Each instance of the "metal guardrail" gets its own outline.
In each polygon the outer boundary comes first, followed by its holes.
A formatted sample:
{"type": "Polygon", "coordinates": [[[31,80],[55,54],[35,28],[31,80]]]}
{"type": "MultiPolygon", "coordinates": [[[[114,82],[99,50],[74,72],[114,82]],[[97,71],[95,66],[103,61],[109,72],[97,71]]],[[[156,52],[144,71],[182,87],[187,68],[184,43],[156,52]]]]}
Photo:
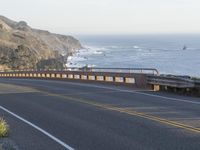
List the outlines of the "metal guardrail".
{"type": "Polygon", "coordinates": [[[200,81],[198,80],[194,80],[195,84],[195,87],[200,88],[200,81]]]}
{"type": "Polygon", "coordinates": [[[138,73],[147,74],[151,74],[158,75],[159,73],[157,69],[147,68],[91,68],[91,71],[94,72],[110,72],[125,73],[138,73]]]}
{"type": "Polygon", "coordinates": [[[149,75],[148,74],[147,79],[148,84],[157,85],[166,86],[178,88],[194,88],[196,85],[195,81],[189,78],[187,78],[179,76],[163,76],[165,75],[161,76],[149,75]]]}

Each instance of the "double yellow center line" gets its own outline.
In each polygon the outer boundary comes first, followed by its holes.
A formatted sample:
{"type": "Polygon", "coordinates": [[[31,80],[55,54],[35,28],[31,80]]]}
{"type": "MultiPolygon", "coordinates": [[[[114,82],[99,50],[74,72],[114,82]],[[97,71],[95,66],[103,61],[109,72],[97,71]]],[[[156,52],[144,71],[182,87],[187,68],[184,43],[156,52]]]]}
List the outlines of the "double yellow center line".
{"type": "Polygon", "coordinates": [[[173,121],[172,121],[158,117],[154,116],[139,112],[135,111],[131,111],[124,108],[121,108],[104,104],[95,102],[93,101],[88,100],[79,98],[57,94],[41,91],[39,92],[42,93],[46,95],[56,97],[70,101],[73,101],[81,103],[90,105],[104,109],[118,112],[127,114],[133,116],[135,116],[143,118],[150,120],[167,125],[168,125],[182,129],[184,129],[188,131],[191,131],[196,133],[200,133],[200,128],[198,128],[191,126],[180,123],[173,121]]]}

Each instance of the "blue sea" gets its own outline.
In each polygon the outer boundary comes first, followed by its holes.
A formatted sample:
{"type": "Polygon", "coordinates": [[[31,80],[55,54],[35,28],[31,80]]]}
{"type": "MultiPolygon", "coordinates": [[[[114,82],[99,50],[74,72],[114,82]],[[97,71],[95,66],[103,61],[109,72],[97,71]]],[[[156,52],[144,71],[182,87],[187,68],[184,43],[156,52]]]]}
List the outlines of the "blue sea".
{"type": "Polygon", "coordinates": [[[67,66],[74,67],[82,67],[86,65],[93,67],[114,67],[137,68],[154,68],[158,69],[161,74],[189,75],[196,77],[200,77],[200,35],[193,35],[186,35],[103,35],[77,36],[77,37],[85,48],[81,50],[78,50],[73,56],[68,58],[67,66]]]}

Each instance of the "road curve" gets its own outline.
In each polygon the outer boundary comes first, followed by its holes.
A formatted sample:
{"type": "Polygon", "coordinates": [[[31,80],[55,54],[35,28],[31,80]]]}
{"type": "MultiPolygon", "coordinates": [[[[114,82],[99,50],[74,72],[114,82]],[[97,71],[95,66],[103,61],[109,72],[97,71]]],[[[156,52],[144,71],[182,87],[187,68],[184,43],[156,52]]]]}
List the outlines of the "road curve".
{"type": "Polygon", "coordinates": [[[110,85],[92,84],[83,83],[45,80],[13,79],[0,79],[0,116],[2,116],[8,121],[11,129],[9,137],[18,145],[21,150],[62,150],[66,149],[89,150],[189,150],[198,150],[200,146],[200,99],[196,98],[180,96],[167,93],[144,91],[126,87],[118,87],[110,85]]]}

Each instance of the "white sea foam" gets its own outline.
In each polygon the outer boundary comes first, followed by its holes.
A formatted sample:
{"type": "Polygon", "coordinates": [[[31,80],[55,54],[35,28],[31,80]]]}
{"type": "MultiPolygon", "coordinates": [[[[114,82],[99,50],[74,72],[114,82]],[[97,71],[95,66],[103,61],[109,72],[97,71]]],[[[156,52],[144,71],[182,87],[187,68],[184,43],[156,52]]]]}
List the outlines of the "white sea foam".
{"type": "Polygon", "coordinates": [[[66,66],[69,67],[83,67],[87,65],[89,67],[94,67],[97,65],[85,63],[83,62],[86,61],[88,58],[89,57],[92,55],[101,55],[105,52],[104,51],[108,50],[104,47],[97,47],[89,46],[85,46],[85,49],[77,50],[75,54],[71,56],[68,57],[66,66]]]}
{"type": "Polygon", "coordinates": [[[92,53],[96,54],[103,54],[103,52],[99,51],[96,51],[92,53]]]}
{"type": "Polygon", "coordinates": [[[67,61],[70,61],[74,58],[72,56],[68,56],[67,61]]]}
{"type": "Polygon", "coordinates": [[[114,45],[110,46],[107,46],[107,48],[110,48],[115,49],[119,48],[119,46],[115,46],[114,45]]]}
{"type": "Polygon", "coordinates": [[[135,49],[139,49],[141,47],[134,45],[133,48],[135,49]]]}

